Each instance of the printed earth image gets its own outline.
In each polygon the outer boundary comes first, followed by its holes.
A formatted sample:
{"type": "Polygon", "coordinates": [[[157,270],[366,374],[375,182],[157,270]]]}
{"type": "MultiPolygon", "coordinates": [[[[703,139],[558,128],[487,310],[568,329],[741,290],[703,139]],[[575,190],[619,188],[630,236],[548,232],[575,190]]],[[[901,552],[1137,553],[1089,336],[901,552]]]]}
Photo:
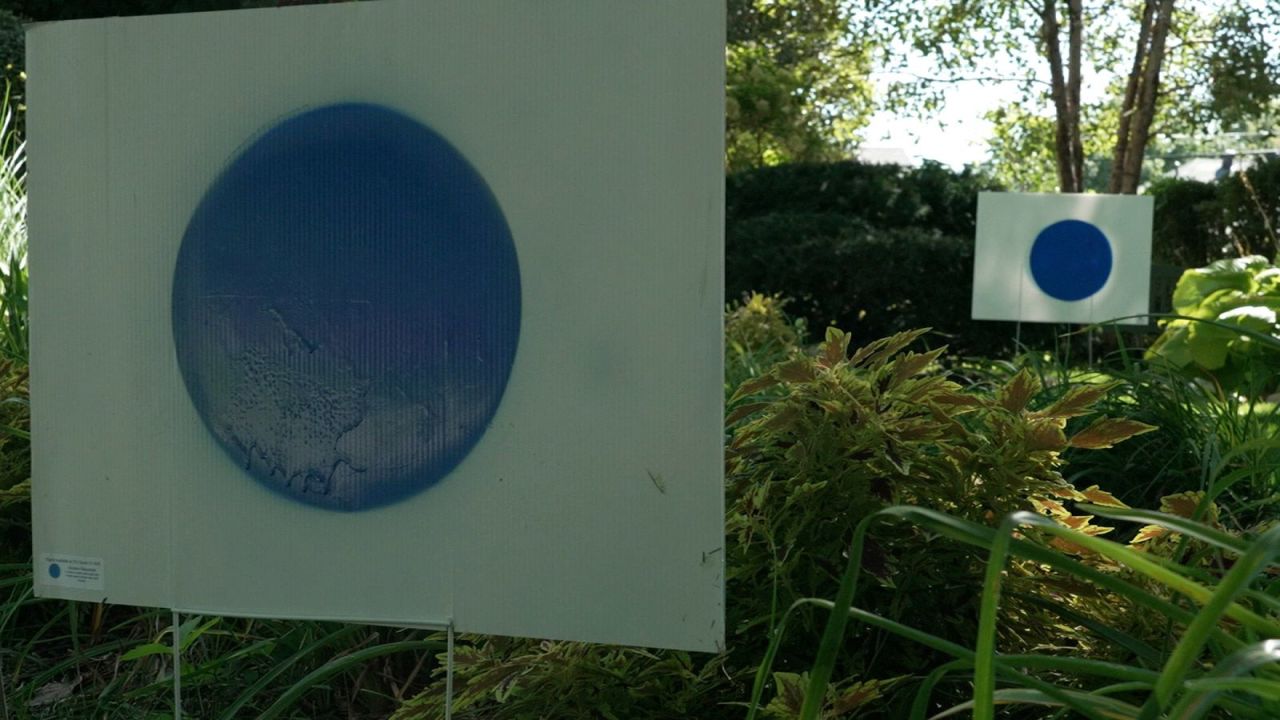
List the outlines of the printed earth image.
{"type": "Polygon", "coordinates": [[[366,104],[338,104],[310,110],[281,121],[247,144],[207,191],[185,231],[174,274],[172,320],[175,349],[188,393],[205,425],[234,462],[266,487],[307,504],[337,510],[361,510],[393,503],[420,492],[448,475],[478,442],[501,402],[515,357],[521,319],[521,286],[516,250],[506,219],[484,180],[457,150],[429,128],[392,109],[366,104]]]}

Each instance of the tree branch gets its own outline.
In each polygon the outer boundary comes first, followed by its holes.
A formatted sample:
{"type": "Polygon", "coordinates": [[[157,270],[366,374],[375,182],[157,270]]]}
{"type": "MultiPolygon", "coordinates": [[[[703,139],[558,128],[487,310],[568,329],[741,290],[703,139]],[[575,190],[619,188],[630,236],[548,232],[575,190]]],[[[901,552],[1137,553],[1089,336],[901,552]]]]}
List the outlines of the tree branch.
{"type": "Polygon", "coordinates": [[[1068,119],[1073,185],[1071,192],[1083,192],[1083,175],[1084,153],[1082,143],[1080,124],[1081,110],[1081,66],[1083,27],[1083,13],[1081,0],[1068,0],[1069,44],[1067,103],[1069,115],[1068,119]]]}
{"type": "Polygon", "coordinates": [[[945,84],[953,84],[970,82],[1018,83],[1036,85],[1051,86],[1050,82],[1036,78],[1017,77],[988,75],[958,76],[932,76],[906,71],[873,71],[871,75],[900,75],[927,82],[945,84]]]}

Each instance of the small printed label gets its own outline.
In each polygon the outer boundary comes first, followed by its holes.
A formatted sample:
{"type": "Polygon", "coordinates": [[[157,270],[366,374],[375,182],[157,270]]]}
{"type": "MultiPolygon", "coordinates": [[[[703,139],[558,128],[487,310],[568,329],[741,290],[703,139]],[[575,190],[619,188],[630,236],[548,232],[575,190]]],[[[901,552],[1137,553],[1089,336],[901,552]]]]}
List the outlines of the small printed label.
{"type": "Polygon", "coordinates": [[[102,590],[104,586],[103,576],[104,572],[102,559],[89,557],[46,553],[41,556],[41,564],[35,570],[37,583],[52,586],[92,590],[102,590]]]}

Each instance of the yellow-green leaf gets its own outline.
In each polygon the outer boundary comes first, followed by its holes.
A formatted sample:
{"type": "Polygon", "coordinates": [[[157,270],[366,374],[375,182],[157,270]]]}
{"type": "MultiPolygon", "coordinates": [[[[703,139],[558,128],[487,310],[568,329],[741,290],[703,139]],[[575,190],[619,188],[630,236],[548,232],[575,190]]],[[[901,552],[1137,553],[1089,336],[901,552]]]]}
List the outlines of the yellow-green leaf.
{"type": "Polygon", "coordinates": [[[1141,544],[1170,533],[1166,528],[1156,525],[1148,525],[1141,528],[1135,537],[1129,543],[1131,546],[1141,544]]]}
{"type": "Polygon", "coordinates": [[[1119,508],[1128,508],[1128,506],[1110,493],[1101,489],[1096,484],[1080,492],[1086,501],[1099,506],[1119,508]]]}
{"type": "Polygon", "coordinates": [[[1070,418],[1088,414],[1095,403],[1116,387],[1119,383],[1108,383],[1096,385],[1085,385],[1074,387],[1048,407],[1034,414],[1039,417],[1070,418]]]}
{"type": "Polygon", "coordinates": [[[866,364],[870,365],[884,360],[903,349],[928,332],[932,328],[922,328],[902,332],[870,343],[856,351],[851,360],[852,365],[866,364]]]}
{"type": "Polygon", "coordinates": [[[998,391],[997,400],[1000,405],[1011,412],[1019,412],[1025,409],[1029,401],[1040,389],[1039,381],[1024,367],[1003,387],[998,391]]]}
{"type": "Polygon", "coordinates": [[[837,328],[831,327],[827,329],[825,341],[822,346],[823,364],[827,367],[833,367],[846,358],[848,353],[848,346],[852,337],[837,328]]]}
{"type": "Polygon", "coordinates": [[[1066,447],[1067,441],[1061,420],[1053,418],[1032,422],[1028,429],[1026,437],[1026,446],[1029,451],[1060,451],[1066,447]]]}
{"type": "Polygon", "coordinates": [[[778,366],[776,370],[777,377],[784,381],[793,382],[808,382],[816,378],[816,373],[810,361],[806,359],[797,359],[778,366]]]}
{"type": "Polygon", "coordinates": [[[895,361],[889,387],[894,387],[906,379],[918,374],[932,364],[943,353],[945,349],[939,349],[924,353],[908,353],[895,361]]]}
{"type": "Polygon", "coordinates": [[[1068,446],[1084,449],[1101,449],[1113,447],[1117,443],[1134,436],[1155,430],[1154,426],[1134,420],[1119,418],[1103,418],[1096,421],[1086,428],[1072,437],[1068,442],[1068,446]]]}
{"type": "Polygon", "coordinates": [[[748,380],[741,384],[735,393],[731,401],[735,401],[758,393],[764,390],[777,385],[780,381],[779,379],[770,374],[748,380]]]}
{"type": "Polygon", "coordinates": [[[738,407],[725,418],[725,426],[732,426],[743,419],[760,411],[770,406],[772,403],[762,402],[760,403],[751,403],[738,407]]]}

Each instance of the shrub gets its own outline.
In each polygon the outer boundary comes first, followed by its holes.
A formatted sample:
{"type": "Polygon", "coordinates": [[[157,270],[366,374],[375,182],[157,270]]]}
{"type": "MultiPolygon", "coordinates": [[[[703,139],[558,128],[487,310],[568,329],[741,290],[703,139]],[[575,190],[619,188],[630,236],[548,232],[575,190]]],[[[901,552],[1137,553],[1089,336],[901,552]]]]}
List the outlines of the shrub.
{"type": "Polygon", "coordinates": [[[1202,266],[1222,257],[1223,250],[1230,245],[1219,218],[1218,189],[1217,184],[1169,178],[1153,182],[1147,192],[1154,197],[1154,210],[1152,244],[1152,256],[1154,260],[1184,267],[1202,266]]]}
{"type": "Polygon", "coordinates": [[[1234,173],[1219,183],[1219,212],[1233,252],[1242,256],[1254,254],[1276,259],[1280,243],[1280,157],[1273,157],[1251,167],[1243,172],[1234,173]]]}
{"type": "MultiPolygon", "coordinates": [[[[1152,428],[1134,421],[1096,418],[1068,437],[1066,420],[1092,414],[1092,406],[1113,387],[1093,384],[1072,389],[1050,405],[1036,409],[1028,406],[1040,389],[1031,373],[1022,371],[987,395],[968,393],[936,373],[927,372],[942,352],[904,352],[924,332],[916,330],[874,342],[848,355],[849,335],[831,330],[817,357],[798,357],[745,384],[737,393],[738,406],[725,422],[736,428],[727,459],[729,556],[727,574],[732,645],[763,648],[784,608],[801,598],[833,595],[852,527],[883,508],[900,503],[918,504],[988,524],[1010,512],[1069,497],[1115,501],[1096,487],[1081,494],[1060,476],[1061,454],[1068,447],[1101,448],[1152,428]],[[750,402],[765,390],[774,394],[750,402]]],[[[909,529],[880,535],[867,548],[866,567],[875,580],[863,596],[867,606],[947,639],[967,639],[976,631],[978,600],[972,591],[983,575],[983,557],[934,535],[909,529]]],[[[890,680],[934,659],[930,650],[877,635],[851,645],[838,677],[890,680]]],[[[789,673],[799,671],[820,623],[810,608],[797,611],[798,637],[778,648],[778,668],[789,673]]]]}
{"type": "MultiPolygon", "coordinates": [[[[850,332],[858,344],[914,327],[932,326],[935,330],[934,344],[948,343],[958,354],[1001,354],[1014,348],[1015,323],[969,320],[977,192],[997,188],[987,178],[970,172],[956,173],[932,162],[919,169],[842,162],[822,165],[777,166],[731,175],[727,181],[726,232],[726,292],[732,298],[754,290],[792,297],[791,309],[814,327],[840,326],[850,332]]],[[[1022,342],[1041,347],[1053,346],[1053,326],[1024,326],[1022,342]]]]}
{"type": "MultiPolygon", "coordinates": [[[[920,228],[878,229],[861,220],[833,214],[772,214],[738,222],[729,235],[726,275],[735,284],[788,295],[794,312],[815,327],[839,326],[847,329],[859,344],[914,327],[933,326],[933,344],[950,343],[959,353],[1009,351],[1016,333],[1014,323],[970,321],[973,257],[972,241],[920,228]]],[[[1052,345],[1052,325],[1024,326],[1023,341],[1052,345]]]]}
{"type": "Polygon", "coordinates": [[[1147,192],[1154,197],[1153,256],[1157,261],[1177,264],[1183,267],[1199,267],[1227,257],[1257,255],[1274,258],[1278,244],[1277,233],[1280,229],[1280,157],[1274,157],[1257,163],[1245,171],[1233,173],[1221,180],[1209,183],[1167,177],[1153,183],[1147,192]]]}
{"type": "Polygon", "coordinates": [[[776,295],[768,296],[753,292],[740,303],[732,303],[727,307],[724,324],[725,362],[725,384],[726,398],[743,382],[762,373],[774,365],[799,353],[806,334],[806,326],[802,318],[792,318],[784,310],[789,301],[776,295]]]}
{"type": "Polygon", "coordinates": [[[971,238],[976,224],[976,195],[978,191],[998,189],[992,181],[969,170],[956,173],[937,163],[928,163],[917,169],[843,161],[825,164],[800,164],[762,168],[729,176],[726,182],[726,215],[729,225],[748,218],[774,214],[829,215],[861,219],[872,227],[887,228],[913,227],[934,230],[942,234],[971,238]]]}
{"type": "MultiPolygon", "coordinates": [[[[1014,323],[969,320],[977,192],[1001,189],[989,178],[967,171],[958,174],[934,163],[915,169],[843,162],[769,167],[730,175],[726,185],[726,292],[731,298],[753,290],[795,298],[791,308],[813,327],[839,326],[851,332],[858,344],[911,327],[932,326],[956,354],[1001,356],[1013,350],[1014,323]]],[[[1155,199],[1153,242],[1155,310],[1162,309],[1168,296],[1158,290],[1167,267],[1201,266],[1228,256],[1254,254],[1273,256],[1280,239],[1280,159],[1271,159],[1213,184],[1167,178],[1152,184],[1149,192],[1155,199]]],[[[1027,347],[1045,349],[1054,346],[1054,326],[1024,325],[1020,339],[1027,347]]]]}

